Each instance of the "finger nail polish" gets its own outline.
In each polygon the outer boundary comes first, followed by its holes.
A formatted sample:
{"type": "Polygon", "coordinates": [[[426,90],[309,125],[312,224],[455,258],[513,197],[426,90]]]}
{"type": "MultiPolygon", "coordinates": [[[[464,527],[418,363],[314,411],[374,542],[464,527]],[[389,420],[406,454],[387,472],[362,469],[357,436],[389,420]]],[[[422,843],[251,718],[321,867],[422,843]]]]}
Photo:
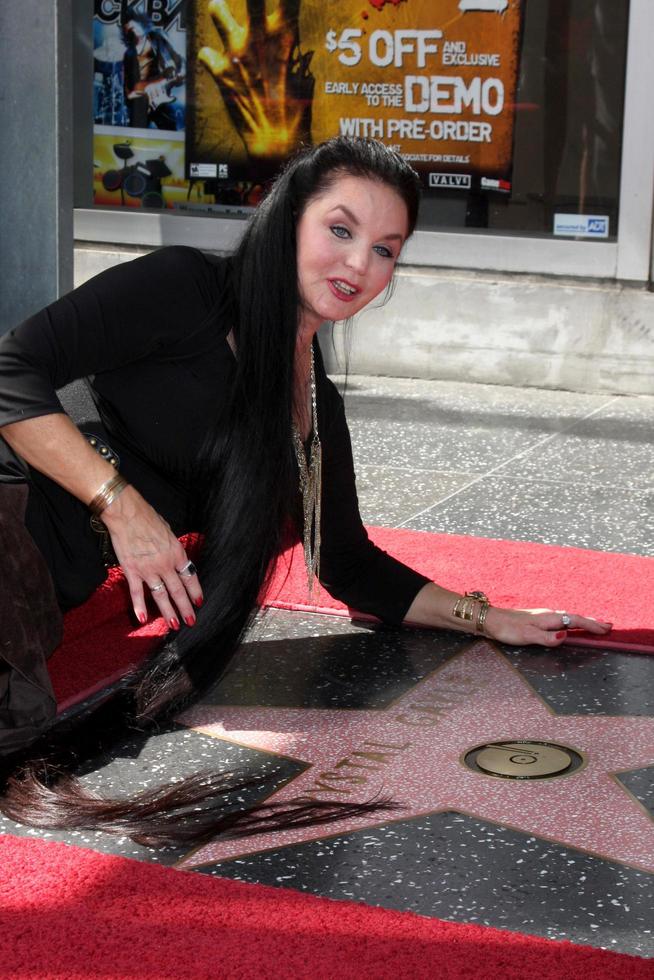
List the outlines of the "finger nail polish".
{"type": "Polygon", "coordinates": [[[193,600],[194,604],[198,608],[202,606],[204,601],[203,597],[200,597],[193,600]]]}
{"type": "Polygon", "coordinates": [[[196,622],[196,618],[194,615],[190,615],[186,617],[185,618],[185,622],[187,626],[192,627],[196,622]]]}
{"type": "Polygon", "coordinates": [[[559,630],[555,635],[557,639],[562,639],[566,637],[567,635],[567,631],[565,630],[559,630]]]}
{"type": "Polygon", "coordinates": [[[178,631],[180,628],[180,624],[176,617],[171,617],[170,621],[169,619],[169,624],[173,630],[178,631]]]}
{"type": "Polygon", "coordinates": [[[147,622],[147,616],[145,612],[140,612],[137,614],[137,618],[140,624],[143,625],[147,622]]]}

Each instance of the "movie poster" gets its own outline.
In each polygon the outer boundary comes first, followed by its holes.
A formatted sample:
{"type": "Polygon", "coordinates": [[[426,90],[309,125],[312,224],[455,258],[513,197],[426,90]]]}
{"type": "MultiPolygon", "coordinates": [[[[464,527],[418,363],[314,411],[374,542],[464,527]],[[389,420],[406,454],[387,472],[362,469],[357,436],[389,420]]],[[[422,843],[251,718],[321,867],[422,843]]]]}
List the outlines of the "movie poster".
{"type": "Polygon", "coordinates": [[[310,0],[188,0],[187,175],[226,182],[267,180],[299,145],[338,134],[375,137],[396,148],[420,173],[427,189],[510,193],[511,183],[515,98],[524,0],[343,0],[338,4],[310,0]]]}
{"type": "Polygon", "coordinates": [[[191,188],[185,177],[185,147],[182,133],[176,139],[153,136],[148,131],[118,130],[112,127],[96,127],[94,134],[94,205],[104,207],[116,206],[138,208],[170,208],[184,206],[190,199],[197,200],[199,188],[191,188]]]}
{"type": "Polygon", "coordinates": [[[93,27],[94,61],[94,201],[96,205],[158,208],[175,206],[186,197],[189,187],[185,177],[185,155],[184,136],[186,109],[186,0],[95,0],[93,27]]]}
{"type": "Polygon", "coordinates": [[[98,125],[173,131],[183,131],[185,126],[186,78],[186,0],[95,0],[93,29],[94,59],[94,122],[98,125]]]}

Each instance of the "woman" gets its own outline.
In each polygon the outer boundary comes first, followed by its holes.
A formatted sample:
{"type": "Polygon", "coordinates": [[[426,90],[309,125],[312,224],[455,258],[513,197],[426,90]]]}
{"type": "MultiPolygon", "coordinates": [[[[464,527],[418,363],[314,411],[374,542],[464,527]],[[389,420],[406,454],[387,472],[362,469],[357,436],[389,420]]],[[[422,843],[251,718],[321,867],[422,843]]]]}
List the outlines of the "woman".
{"type": "MultiPolygon", "coordinates": [[[[150,843],[199,840],[233,825],[242,833],[262,819],[260,811],[227,817],[208,808],[191,825],[184,812],[199,801],[207,803],[225,787],[204,777],[121,804],[89,799],[66,771],[74,761],[97,750],[99,732],[110,743],[131,728],[162,722],[219,676],[233,653],[280,551],[294,533],[302,538],[310,583],[316,574],[332,594],[391,623],[413,623],[482,633],[507,643],[558,645],[572,626],[602,634],[611,627],[577,615],[495,608],[481,592],[462,596],[435,585],[369,543],[358,514],[350,445],[341,399],[326,376],[313,338],[322,321],[349,318],[389,286],[401,247],[415,228],[419,193],[417,176],[399,156],[375,141],[338,138],[303,152],[287,167],[252,220],[233,258],[211,259],[192,249],[169,248],[105,272],[25,323],[0,344],[0,415],[4,438],[15,455],[4,463],[5,487],[27,494],[26,526],[47,566],[61,608],[82,602],[105,576],[100,538],[89,526],[89,507],[105,529],[128,582],[135,617],[145,623],[148,593],[171,628],[167,639],[121,691],[72,729],[55,724],[31,746],[20,748],[9,732],[3,811],[24,822],[44,826],[87,826],[128,834],[150,843]],[[88,375],[103,425],[99,454],[60,410],[53,389],[88,375]],[[205,536],[198,572],[178,541],[177,534],[200,528],[205,536]],[[107,458],[120,457],[120,476],[107,458]]],[[[336,811],[301,803],[291,812],[262,814],[278,823],[326,819],[336,811]]],[[[20,740],[26,745],[38,735],[33,709],[20,740]]],[[[18,657],[15,643],[5,645],[5,661],[18,657]]]]}

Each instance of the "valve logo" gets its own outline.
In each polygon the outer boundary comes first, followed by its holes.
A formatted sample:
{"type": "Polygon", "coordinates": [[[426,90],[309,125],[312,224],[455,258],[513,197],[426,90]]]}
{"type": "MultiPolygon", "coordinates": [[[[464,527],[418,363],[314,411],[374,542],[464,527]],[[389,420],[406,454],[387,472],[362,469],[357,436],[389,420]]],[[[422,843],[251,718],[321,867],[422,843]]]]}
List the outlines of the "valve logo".
{"type": "Polygon", "coordinates": [[[471,186],[471,174],[441,173],[437,173],[431,172],[429,175],[429,186],[437,188],[462,189],[469,189],[471,186]]]}

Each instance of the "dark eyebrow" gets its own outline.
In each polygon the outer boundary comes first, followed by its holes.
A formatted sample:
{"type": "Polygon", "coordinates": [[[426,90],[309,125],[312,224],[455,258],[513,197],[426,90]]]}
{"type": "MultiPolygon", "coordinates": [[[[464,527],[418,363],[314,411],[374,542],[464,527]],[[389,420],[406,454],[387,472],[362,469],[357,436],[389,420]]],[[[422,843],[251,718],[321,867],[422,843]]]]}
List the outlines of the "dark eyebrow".
{"type": "MultiPolygon", "coordinates": [[[[333,210],[339,210],[343,212],[354,226],[359,227],[360,223],[353,213],[344,205],[337,205],[333,210]]],[[[404,241],[403,237],[401,234],[394,233],[381,236],[384,240],[395,240],[404,241]]]]}

